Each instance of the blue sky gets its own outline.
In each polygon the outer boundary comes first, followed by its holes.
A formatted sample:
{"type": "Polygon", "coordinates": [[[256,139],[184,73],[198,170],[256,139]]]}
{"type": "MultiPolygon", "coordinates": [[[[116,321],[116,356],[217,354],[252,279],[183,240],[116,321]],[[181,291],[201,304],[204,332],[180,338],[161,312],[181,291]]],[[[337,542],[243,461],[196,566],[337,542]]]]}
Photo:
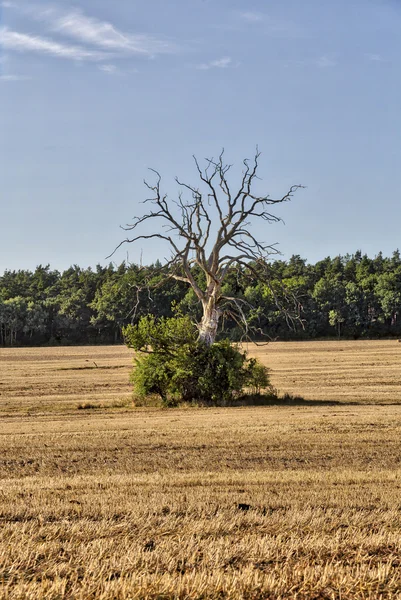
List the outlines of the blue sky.
{"type": "MultiPolygon", "coordinates": [[[[142,182],[150,166],[162,173],[164,189],[172,198],[176,193],[175,175],[192,184],[198,181],[191,157],[217,156],[223,146],[238,178],[243,157],[252,157],[257,143],[261,150],[259,190],[281,197],[293,183],[308,186],[299,192],[292,202],[277,208],[286,224],[254,223],[253,230],[264,242],[277,243],[285,259],[298,253],[310,262],[359,249],[373,256],[381,250],[387,255],[400,246],[401,201],[401,0],[252,0],[137,0],[25,1],[14,0],[1,3],[0,32],[0,270],[26,268],[48,263],[60,270],[74,263],[83,266],[108,263],[105,258],[125,235],[118,227],[142,212],[146,192],[142,182]]],[[[154,243],[127,246],[112,258],[119,263],[127,256],[133,262],[150,262],[168,256],[167,249],[154,243]]]]}

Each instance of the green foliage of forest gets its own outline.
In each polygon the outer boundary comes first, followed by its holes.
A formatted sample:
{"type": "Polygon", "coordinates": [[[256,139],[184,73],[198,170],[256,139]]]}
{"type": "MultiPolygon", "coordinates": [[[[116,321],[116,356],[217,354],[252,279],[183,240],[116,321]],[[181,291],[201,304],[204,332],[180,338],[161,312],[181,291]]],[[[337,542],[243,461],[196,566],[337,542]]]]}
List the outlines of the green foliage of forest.
{"type": "MultiPolygon", "coordinates": [[[[124,264],[118,266],[112,265],[83,269],[75,265],[61,273],[46,266],[38,266],[34,272],[25,270],[7,271],[0,277],[0,346],[60,344],[97,344],[123,342],[122,328],[147,314],[169,317],[175,314],[189,314],[199,319],[199,306],[193,291],[182,282],[167,278],[168,274],[159,264],[142,267],[124,264]]],[[[309,264],[299,256],[292,256],[289,261],[277,260],[270,264],[270,284],[259,281],[249,273],[234,272],[226,278],[223,292],[246,301],[243,309],[250,324],[272,339],[314,339],[324,337],[343,337],[347,338],[401,336],[401,255],[397,249],[390,258],[379,253],[374,259],[358,251],[352,255],[329,257],[314,264],[309,264]],[[285,312],[279,309],[280,297],[286,298],[290,293],[297,301],[303,326],[288,328],[285,312]]],[[[228,314],[223,323],[225,337],[238,342],[243,332],[228,314]]]]}

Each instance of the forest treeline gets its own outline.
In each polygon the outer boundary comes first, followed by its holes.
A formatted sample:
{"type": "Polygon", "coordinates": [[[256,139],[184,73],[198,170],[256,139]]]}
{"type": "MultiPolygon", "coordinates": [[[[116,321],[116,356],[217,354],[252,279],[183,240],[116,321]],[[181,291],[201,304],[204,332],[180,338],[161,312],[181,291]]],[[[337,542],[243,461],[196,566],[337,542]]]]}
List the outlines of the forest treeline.
{"type": "MultiPolygon", "coordinates": [[[[83,269],[75,265],[61,273],[46,266],[38,266],[33,272],[28,270],[6,271],[0,278],[0,345],[102,344],[122,342],[122,327],[145,314],[151,313],[157,316],[171,316],[174,312],[196,314],[199,309],[194,293],[184,283],[168,279],[161,285],[167,274],[159,264],[141,267],[124,263],[118,266],[112,265],[83,269]],[[150,287],[144,284],[150,281],[150,287]]],[[[272,339],[310,339],[339,336],[347,338],[401,336],[401,255],[397,249],[390,258],[379,253],[374,259],[358,251],[352,255],[329,257],[314,264],[309,264],[299,256],[293,256],[288,261],[276,260],[270,264],[270,284],[258,280],[253,272],[233,271],[224,286],[224,294],[242,299],[243,309],[249,322],[272,339]],[[296,299],[302,322],[295,329],[288,326],[287,316],[280,306],[284,306],[289,297],[296,299]]],[[[236,322],[228,316],[224,323],[225,334],[233,340],[239,340],[243,332],[236,322]]]]}

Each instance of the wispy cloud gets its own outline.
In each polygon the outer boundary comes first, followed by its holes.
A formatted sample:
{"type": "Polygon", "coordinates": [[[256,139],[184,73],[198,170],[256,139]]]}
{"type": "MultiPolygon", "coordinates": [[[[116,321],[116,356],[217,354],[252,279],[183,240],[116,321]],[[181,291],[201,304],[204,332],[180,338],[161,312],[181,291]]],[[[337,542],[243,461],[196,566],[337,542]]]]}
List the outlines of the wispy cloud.
{"type": "Polygon", "coordinates": [[[338,64],[336,60],[326,55],[321,55],[315,62],[316,66],[320,67],[321,68],[329,68],[334,67],[338,64]]]}
{"type": "Polygon", "coordinates": [[[130,68],[121,68],[114,64],[98,64],[97,69],[107,75],[114,76],[127,76],[139,73],[139,69],[128,67],[130,68]]]}
{"type": "Polygon", "coordinates": [[[382,56],[379,54],[366,53],[365,56],[369,61],[374,62],[385,62],[382,56]]]}
{"type": "Polygon", "coordinates": [[[169,41],[161,40],[145,34],[134,34],[121,31],[111,23],[87,16],[81,10],[76,10],[63,15],[56,15],[46,10],[44,14],[50,22],[51,27],[53,31],[91,45],[107,50],[119,52],[126,54],[139,54],[150,56],[166,53],[172,53],[177,51],[177,47],[169,41]]]}
{"type": "Polygon", "coordinates": [[[298,67],[307,68],[312,68],[327,69],[336,67],[339,63],[337,57],[330,55],[322,55],[319,57],[297,60],[289,60],[284,63],[286,67],[293,65],[298,67]]]}
{"type": "Polygon", "coordinates": [[[12,2],[7,3],[30,19],[41,23],[58,38],[68,38],[85,46],[90,50],[100,50],[123,56],[138,55],[153,57],[160,54],[174,53],[178,51],[178,46],[169,40],[156,38],[145,33],[136,33],[126,32],[109,22],[100,20],[92,16],[86,15],[81,9],[65,10],[53,5],[39,6],[35,4],[21,2],[18,6],[12,2]]]}
{"type": "Polygon", "coordinates": [[[218,68],[223,69],[232,66],[232,58],[230,57],[225,57],[205,63],[200,64],[197,68],[201,70],[207,70],[215,68],[218,68]]]}
{"type": "Polygon", "coordinates": [[[241,12],[239,15],[241,19],[249,23],[256,23],[261,22],[263,21],[265,17],[262,13],[250,11],[246,11],[248,12],[241,12]]]}
{"type": "Polygon", "coordinates": [[[21,52],[31,52],[51,55],[57,57],[78,60],[103,60],[109,56],[108,54],[80,46],[64,44],[51,39],[12,31],[5,27],[0,29],[0,46],[6,49],[21,52]]]}
{"type": "Polygon", "coordinates": [[[110,75],[115,75],[121,73],[117,66],[113,64],[102,64],[98,66],[98,69],[110,75]]]}
{"type": "Polygon", "coordinates": [[[80,9],[62,9],[60,5],[50,4],[37,4],[35,0],[28,2],[21,0],[17,3],[12,0],[0,0],[0,7],[7,7],[21,14],[25,18],[40,24],[40,31],[36,33],[11,30],[7,27],[0,27],[0,50],[12,52],[41,54],[75,61],[100,63],[99,69],[109,75],[123,75],[137,71],[130,67],[119,68],[115,62],[133,57],[154,58],[158,55],[178,52],[179,48],[173,42],[142,33],[130,33],[123,31],[113,24],[87,15],[80,9]]]}
{"type": "Polygon", "coordinates": [[[290,20],[278,18],[264,12],[250,11],[242,11],[234,10],[228,17],[227,21],[220,23],[211,25],[211,27],[222,31],[235,32],[243,31],[245,27],[249,27],[257,25],[257,30],[259,34],[277,38],[284,38],[295,39],[304,38],[306,35],[304,28],[290,20]]]}
{"type": "Polygon", "coordinates": [[[26,76],[13,74],[7,74],[9,75],[2,74],[4,75],[0,75],[0,82],[11,82],[26,81],[31,79],[32,78],[26,76]]]}

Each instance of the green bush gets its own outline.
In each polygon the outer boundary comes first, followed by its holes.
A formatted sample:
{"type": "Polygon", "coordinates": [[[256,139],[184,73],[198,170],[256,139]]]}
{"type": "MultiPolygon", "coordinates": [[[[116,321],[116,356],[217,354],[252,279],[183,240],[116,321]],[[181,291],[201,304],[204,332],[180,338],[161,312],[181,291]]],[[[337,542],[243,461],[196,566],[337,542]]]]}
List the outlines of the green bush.
{"type": "Polygon", "coordinates": [[[248,373],[248,377],[247,386],[252,389],[250,390],[252,395],[255,396],[260,394],[268,388],[271,393],[272,389],[269,379],[269,372],[268,368],[263,365],[254,358],[249,359],[248,373]]]}
{"type": "Polygon", "coordinates": [[[210,346],[205,345],[197,340],[197,330],[188,317],[155,320],[151,315],[141,319],[138,325],[127,327],[124,331],[125,340],[128,346],[140,353],[135,359],[135,364],[131,379],[134,387],[134,396],[142,405],[148,396],[157,395],[165,406],[175,406],[182,402],[197,403],[207,405],[229,405],[235,398],[244,393],[245,389],[250,388],[253,394],[259,394],[270,387],[267,368],[232,344],[227,340],[220,341],[210,346]]]}

